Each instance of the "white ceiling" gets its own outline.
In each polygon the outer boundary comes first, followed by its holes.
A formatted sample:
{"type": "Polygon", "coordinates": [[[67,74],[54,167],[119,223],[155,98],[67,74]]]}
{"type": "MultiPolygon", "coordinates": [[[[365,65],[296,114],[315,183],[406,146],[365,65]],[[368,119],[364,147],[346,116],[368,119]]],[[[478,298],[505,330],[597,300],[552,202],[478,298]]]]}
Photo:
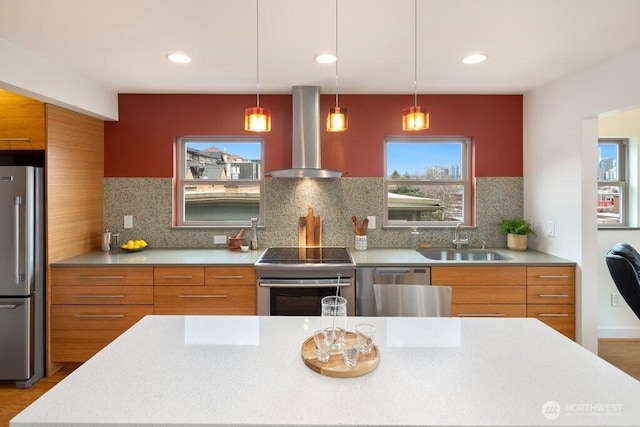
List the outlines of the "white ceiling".
{"type": "MultiPolygon", "coordinates": [[[[80,73],[108,89],[121,93],[256,93],[256,2],[252,0],[0,0],[0,38],[18,47],[80,73]],[[184,51],[193,57],[192,64],[179,65],[168,62],[164,56],[171,51],[184,51]]],[[[423,93],[522,93],[600,61],[622,50],[640,44],[640,0],[418,0],[418,92],[423,93]],[[461,64],[462,57],[472,52],[485,52],[490,56],[487,62],[472,66],[461,64]]],[[[414,0],[339,0],[339,61],[340,93],[413,93],[414,69],[414,0]]],[[[335,0],[260,0],[260,93],[290,93],[292,85],[309,84],[321,86],[323,94],[335,91],[335,66],[314,63],[314,55],[335,50],[335,0]]]]}

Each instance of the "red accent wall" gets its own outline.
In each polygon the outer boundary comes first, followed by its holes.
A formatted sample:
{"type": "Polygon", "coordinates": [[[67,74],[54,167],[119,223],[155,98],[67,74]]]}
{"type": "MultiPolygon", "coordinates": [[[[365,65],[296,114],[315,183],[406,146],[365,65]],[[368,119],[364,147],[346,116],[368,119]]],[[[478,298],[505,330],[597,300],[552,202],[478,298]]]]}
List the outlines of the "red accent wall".
{"type": "MultiPolygon", "coordinates": [[[[389,136],[463,136],[473,138],[473,162],[476,177],[522,177],[523,113],[521,95],[420,95],[417,102],[430,112],[430,130],[418,132],[402,132],[401,127],[402,110],[413,104],[413,95],[340,95],[340,106],[349,108],[349,129],[343,133],[322,132],[322,166],[329,169],[340,170],[348,177],[383,177],[383,140],[389,136]]],[[[173,177],[175,138],[181,136],[263,136],[265,141],[265,172],[291,167],[291,129],[292,111],[290,95],[260,95],[260,105],[272,110],[272,129],[270,133],[258,134],[244,131],[244,108],[255,106],[255,95],[124,94],[119,96],[119,122],[105,122],[105,177],[173,177]]],[[[335,102],[335,95],[322,95],[321,107],[324,130],[324,114],[335,102]]]]}

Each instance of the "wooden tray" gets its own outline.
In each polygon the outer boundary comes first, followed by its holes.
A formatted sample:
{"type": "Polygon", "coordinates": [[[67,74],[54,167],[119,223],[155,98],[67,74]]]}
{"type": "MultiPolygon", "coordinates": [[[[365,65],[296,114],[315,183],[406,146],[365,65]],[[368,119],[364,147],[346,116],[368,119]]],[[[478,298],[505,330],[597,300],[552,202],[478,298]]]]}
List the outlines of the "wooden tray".
{"type": "MultiPolygon", "coordinates": [[[[316,349],[313,337],[309,337],[303,344],[301,350],[301,355],[304,362],[309,368],[323,375],[341,378],[345,378],[361,376],[372,371],[378,366],[379,360],[379,352],[378,347],[374,345],[370,355],[360,354],[356,366],[351,368],[344,365],[342,352],[333,352],[327,362],[318,362],[316,354],[316,349]]],[[[346,332],[347,336],[356,336],[355,332],[346,332]]]]}

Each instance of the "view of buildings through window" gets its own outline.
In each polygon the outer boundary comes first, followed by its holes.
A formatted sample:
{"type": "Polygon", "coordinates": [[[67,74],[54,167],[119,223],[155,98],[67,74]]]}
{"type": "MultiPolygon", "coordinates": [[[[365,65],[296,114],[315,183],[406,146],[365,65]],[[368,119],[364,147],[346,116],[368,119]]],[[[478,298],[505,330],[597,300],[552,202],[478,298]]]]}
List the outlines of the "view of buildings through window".
{"type": "Polygon", "coordinates": [[[180,206],[179,224],[184,225],[219,225],[246,224],[254,217],[260,218],[262,179],[262,143],[257,141],[210,139],[181,139],[178,144],[179,188],[180,206]]]}
{"type": "Polygon", "coordinates": [[[598,143],[598,182],[597,213],[598,223],[604,225],[625,225],[626,199],[626,154],[627,140],[621,139],[612,140],[606,139],[600,139],[598,143]]]}
{"type": "Polygon", "coordinates": [[[464,139],[429,139],[423,138],[414,140],[387,140],[385,146],[386,163],[385,161],[387,223],[393,225],[423,225],[465,222],[468,218],[469,179],[468,174],[468,141],[464,139]]]}

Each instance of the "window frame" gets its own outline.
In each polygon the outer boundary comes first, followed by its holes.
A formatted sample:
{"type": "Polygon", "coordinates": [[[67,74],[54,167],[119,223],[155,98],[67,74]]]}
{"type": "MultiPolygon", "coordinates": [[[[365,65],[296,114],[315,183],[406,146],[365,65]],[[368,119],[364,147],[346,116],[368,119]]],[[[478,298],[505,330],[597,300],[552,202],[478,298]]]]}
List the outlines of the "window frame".
{"type": "Polygon", "coordinates": [[[265,206],[264,201],[264,137],[222,137],[218,136],[194,137],[183,136],[176,138],[176,176],[175,180],[176,190],[175,217],[176,227],[221,228],[251,227],[250,219],[237,221],[225,220],[191,221],[185,221],[185,187],[189,185],[227,185],[231,183],[239,185],[256,184],[259,189],[260,195],[258,203],[258,225],[264,225],[265,206]],[[219,143],[229,145],[241,143],[260,143],[260,164],[259,179],[186,179],[186,163],[187,157],[186,144],[191,143],[202,143],[219,143]]]}
{"type": "Polygon", "coordinates": [[[472,187],[471,155],[472,137],[441,137],[425,136],[423,137],[386,137],[384,141],[384,178],[383,183],[384,199],[383,226],[387,228],[433,228],[454,226],[461,222],[468,226],[472,225],[472,197],[471,193],[472,187]],[[423,144],[448,143],[462,143],[461,175],[460,179],[439,180],[409,179],[396,180],[388,178],[390,173],[387,169],[388,144],[393,142],[423,144]],[[389,219],[389,193],[388,189],[390,185],[407,185],[407,184],[425,186],[454,185],[463,185],[462,209],[463,221],[402,221],[389,219]]]}
{"type": "Polygon", "coordinates": [[[601,143],[608,144],[614,144],[618,145],[618,162],[617,166],[618,172],[618,180],[600,180],[598,176],[597,185],[597,193],[601,187],[621,187],[620,200],[620,222],[608,223],[597,221],[598,228],[628,227],[629,221],[629,138],[621,138],[606,137],[604,138],[598,138],[598,148],[601,143]]]}

